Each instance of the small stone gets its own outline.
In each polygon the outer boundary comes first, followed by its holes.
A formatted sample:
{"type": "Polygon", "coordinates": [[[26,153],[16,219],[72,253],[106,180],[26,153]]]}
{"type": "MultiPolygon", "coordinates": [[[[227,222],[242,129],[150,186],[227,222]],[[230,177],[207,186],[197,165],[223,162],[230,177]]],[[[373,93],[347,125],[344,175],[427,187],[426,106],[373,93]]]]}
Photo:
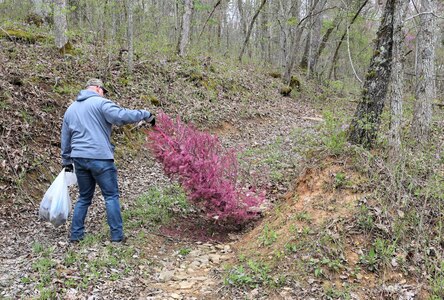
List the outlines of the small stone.
{"type": "Polygon", "coordinates": [[[182,296],[176,293],[172,293],[171,295],[170,293],[170,297],[174,299],[182,299],[182,296]]]}
{"type": "Polygon", "coordinates": [[[209,260],[216,264],[219,264],[220,262],[221,256],[216,254],[210,254],[209,256],[209,260]]]}
{"type": "Polygon", "coordinates": [[[188,266],[194,269],[198,268],[200,266],[200,262],[198,261],[194,261],[188,266]]]}
{"type": "Polygon", "coordinates": [[[209,257],[208,255],[204,255],[202,256],[198,258],[197,257],[197,261],[198,261],[203,265],[207,265],[209,262],[209,257]]]}
{"type": "Polygon", "coordinates": [[[258,298],[256,297],[259,295],[259,291],[256,287],[256,289],[254,289],[249,293],[251,298],[252,299],[258,298]]]}
{"type": "Polygon", "coordinates": [[[196,282],[188,281],[184,281],[179,284],[180,289],[188,289],[192,288],[195,283],[196,282]]]}
{"type": "Polygon", "coordinates": [[[219,250],[224,250],[225,245],[224,245],[219,244],[215,245],[215,248],[219,250]]]}
{"type": "Polygon", "coordinates": [[[207,279],[207,277],[203,276],[199,276],[201,277],[193,277],[193,280],[200,281],[206,281],[207,279]]]}
{"type": "Polygon", "coordinates": [[[165,271],[160,272],[158,280],[161,282],[165,282],[171,280],[171,279],[174,275],[175,271],[173,270],[165,270],[165,271]]]}

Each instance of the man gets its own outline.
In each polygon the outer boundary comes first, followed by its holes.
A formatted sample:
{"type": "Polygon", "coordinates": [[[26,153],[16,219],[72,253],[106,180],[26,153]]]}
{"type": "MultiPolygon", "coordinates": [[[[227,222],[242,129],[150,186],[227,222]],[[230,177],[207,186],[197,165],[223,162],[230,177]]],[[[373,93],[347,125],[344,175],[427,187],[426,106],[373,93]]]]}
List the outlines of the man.
{"type": "Polygon", "coordinates": [[[64,115],[61,136],[61,151],[64,170],[72,173],[74,163],[79,189],[79,196],[73,212],[70,240],[74,242],[82,240],[84,236],[84,223],[88,209],[91,204],[97,182],[105,200],[107,219],[111,235],[111,241],[120,242],[124,241],[123,225],[120,208],[117,175],[117,171],[114,161],[114,147],[110,141],[112,125],[121,125],[139,122],[144,120],[154,126],[155,118],[151,113],[145,110],[130,110],[122,108],[103,96],[108,92],[100,79],[92,78],[86,84],[86,89],[81,91],[78,95],[76,101],[69,106],[64,115]]]}

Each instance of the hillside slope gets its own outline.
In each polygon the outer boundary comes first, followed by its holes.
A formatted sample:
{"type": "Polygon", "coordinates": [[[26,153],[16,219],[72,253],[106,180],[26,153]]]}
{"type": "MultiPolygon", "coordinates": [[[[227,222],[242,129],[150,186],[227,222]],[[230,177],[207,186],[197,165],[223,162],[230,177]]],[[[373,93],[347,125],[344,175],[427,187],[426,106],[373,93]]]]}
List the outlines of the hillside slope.
{"type": "MultiPolygon", "coordinates": [[[[0,227],[1,231],[0,298],[85,299],[89,297],[116,299],[437,299],[444,295],[442,225],[441,208],[443,168],[439,149],[408,161],[398,173],[392,173],[379,155],[347,144],[345,131],[350,113],[350,101],[338,99],[333,89],[301,80],[301,90],[286,98],[280,94],[281,82],[263,70],[248,66],[239,66],[207,57],[185,58],[145,53],[136,60],[134,74],[127,75],[121,57],[79,42],[72,53],[62,56],[43,40],[31,43],[0,39],[0,133],[0,227]],[[68,244],[69,224],[56,228],[37,219],[38,206],[43,193],[60,170],[60,124],[64,112],[89,77],[102,77],[110,91],[110,99],[127,108],[146,108],[155,113],[163,111],[218,136],[225,147],[236,148],[246,185],[257,185],[266,191],[270,207],[260,220],[236,231],[202,220],[195,208],[186,205],[184,190],[163,174],[162,168],[150,155],[145,146],[146,132],[130,125],[114,129],[122,208],[128,240],[127,245],[113,245],[108,241],[103,202],[98,191],[87,218],[87,238],[79,244],[68,244]]],[[[434,122],[436,145],[442,145],[443,126],[441,120],[434,122]]]]}

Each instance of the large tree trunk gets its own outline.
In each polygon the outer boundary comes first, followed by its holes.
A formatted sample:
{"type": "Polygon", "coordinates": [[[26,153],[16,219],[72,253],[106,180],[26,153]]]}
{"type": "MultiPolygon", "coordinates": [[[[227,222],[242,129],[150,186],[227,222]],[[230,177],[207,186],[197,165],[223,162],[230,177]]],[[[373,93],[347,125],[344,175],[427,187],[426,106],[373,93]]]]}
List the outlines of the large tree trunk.
{"type": "Polygon", "coordinates": [[[391,95],[390,104],[391,111],[390,126],[390,130],[388,138],[389,150],[389,159],[394,164],[399,161],[401,150],[401,128],[402,118],[403,96],[404,79],[403,56],[404,41],[403,28],[403,23],[408,7],[409,0],[399,0],[394,16],[393,25],[393,51],[392,68],[390,84],[390,97],[391,95]]]}
{"type": "Polygon", "coordinates": [[[387,0],[380,26],[377,33],[376,43],[364,84],[362,99],[358,105],[350,127],[349,136],[349,142],[362,145],[367,148],[371,148],[376,137],[387,92],[388,84],[391,74],[391,69],[393,42],[393,23],[397,0],[387,0]]]}
{"type": "Polygon", "coordinates": [[[64,50],[64,49],[68,42],[67,32],[67,28],[66,5],[66,1],[64,0],[55,0],[54,11],[54,17],[55,43],[56,47],[60,50],[64,50]]]}
{"type": "Polygon", "coordinates": [[[186,48],[189,42],[190,36],[191,14],[192,14],[193,6],[193,0],[184,0],[184,12],[182,22],[182,28],[180,38],[179,48],[178,53],[180,56],[184,56],[186,52],[186,48]]]}
{"type": "MultiPolygon", "coordinates": [[[[436,33],[436,21],[432,13],[425,13],[420,16],[420,26],[418,36],[418,58],[416,80],[416,97],[413,120],[411,129],[411,133],[414,139],[422,143],[428,140],[432,115],[432,100],[436,97],[435,78],[435,55],[436,33]]],[[[436,12],[436,0],[421,0],[422,12],[436,12]]]]}

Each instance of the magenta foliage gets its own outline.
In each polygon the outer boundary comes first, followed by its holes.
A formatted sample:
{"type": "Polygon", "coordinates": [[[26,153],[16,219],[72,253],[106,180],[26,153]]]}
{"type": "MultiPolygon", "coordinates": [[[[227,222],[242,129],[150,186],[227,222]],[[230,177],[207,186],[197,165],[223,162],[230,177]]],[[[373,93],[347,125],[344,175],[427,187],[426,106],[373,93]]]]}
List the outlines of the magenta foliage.
{"type": "Polygon", "coordinates": [[[184,123],[178,117],[174,120],[170,118],[163,112],[156,117],[156,128],[148,133],[150,141],[148,145],[156,159],[161,162],[167,175],[177,178],[187,193],[189,200],[195,205],[203,209],[208,217],[227,222],[242,223],[256,216],[259,211],[259,207],[265,200],[264,193],[258,194],[251,190],[246,191],[238,186],[238,165],[235,151],[224,149],[216,136],[202,132],[184,123]]]}

